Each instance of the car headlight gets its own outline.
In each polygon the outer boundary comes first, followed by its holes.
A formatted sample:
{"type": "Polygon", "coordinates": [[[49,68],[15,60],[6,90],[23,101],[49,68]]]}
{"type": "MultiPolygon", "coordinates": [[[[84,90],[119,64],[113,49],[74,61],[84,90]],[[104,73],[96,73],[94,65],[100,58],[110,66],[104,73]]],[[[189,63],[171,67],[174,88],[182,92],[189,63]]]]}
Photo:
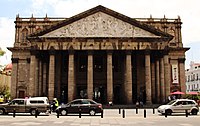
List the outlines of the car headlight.
{"type": "Polygon", "coordinates": [[[60,109],[62,107],[60,106],[59,106],[55,109],[60,109]]]}

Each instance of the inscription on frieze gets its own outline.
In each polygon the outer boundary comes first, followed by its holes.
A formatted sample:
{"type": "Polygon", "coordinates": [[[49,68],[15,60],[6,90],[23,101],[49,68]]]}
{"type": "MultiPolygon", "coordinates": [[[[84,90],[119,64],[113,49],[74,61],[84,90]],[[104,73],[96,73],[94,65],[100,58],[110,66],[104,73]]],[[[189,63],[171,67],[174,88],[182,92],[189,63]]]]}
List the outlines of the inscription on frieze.
{"type": "Polygon", "coordinates": [[[42,36],[40,37],[159,37],[151,33],[133,25],[116,18],[102,12],[98,12],[94,14],[79,20],[53,31],[42,36]]]}
{"type": "Polygon", "coordinates": [[[78,41],[66,42],[46,42],[42,44],[40,43],[32,43],[32,46],[36,46],[38,50],[50,50],[50,48],[54,48],[56,50],[143,50],[147,49],[160,50],[164,49],[167,46],[169,46],[165,43],[159,42],[155,43],[149,42],[138,42],[124,41],[120,42],[116,40],[117,41],[102,40],[104,41],[100,42],[90,40],[88,41],[82,42],[78,41]]]}

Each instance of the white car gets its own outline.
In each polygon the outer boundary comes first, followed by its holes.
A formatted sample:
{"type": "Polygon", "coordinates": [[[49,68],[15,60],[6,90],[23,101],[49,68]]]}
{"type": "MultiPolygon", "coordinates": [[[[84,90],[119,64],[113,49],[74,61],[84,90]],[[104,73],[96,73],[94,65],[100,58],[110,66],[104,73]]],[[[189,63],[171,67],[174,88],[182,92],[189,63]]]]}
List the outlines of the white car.
{"type": "Polygon", "coordinates": [[[173,100],[166,104],[167,105],[162,105],[157,108],[159,109],[157,109],[159,113],[163,114],[167,113],[165,114],[170,115],[173,113],[185,113],[187,110],[187,112],[192,114],[193,115],[197,115],[198,111],[199,113],[199,108],[197,103],[193,100],[187,99],[175,99],[177,100],[173,100]]]}

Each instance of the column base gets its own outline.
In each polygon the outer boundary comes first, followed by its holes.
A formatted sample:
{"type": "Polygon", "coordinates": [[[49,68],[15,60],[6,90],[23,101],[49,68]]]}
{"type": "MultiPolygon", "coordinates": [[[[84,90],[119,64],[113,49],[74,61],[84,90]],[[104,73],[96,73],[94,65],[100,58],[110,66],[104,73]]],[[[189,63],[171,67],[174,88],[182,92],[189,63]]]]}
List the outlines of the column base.
{"type": "Polygon", "coordinates": [[[146,101],[146,105],[152,105],[152,101],[146,101]]]}

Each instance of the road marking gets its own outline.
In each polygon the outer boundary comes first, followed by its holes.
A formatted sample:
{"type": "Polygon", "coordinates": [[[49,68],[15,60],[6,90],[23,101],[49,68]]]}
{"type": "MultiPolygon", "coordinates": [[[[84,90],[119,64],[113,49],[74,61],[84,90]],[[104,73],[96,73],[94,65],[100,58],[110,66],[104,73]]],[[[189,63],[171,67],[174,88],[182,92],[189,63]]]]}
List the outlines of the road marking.
{"type": "Polygon", "coordinates": [[[178,125],[185,126],[192,126],[194,125],[188,124],[180,124],[178,125]]]}
{"type": "Polygon", "coordinates": [[[60,124],[65,122],[63,121],[58,121],[54,122],[54,124],[60,124]]]}
{"type": "Polygon", "coordinates": [[[18,125],[22,126],[26,126],[37,125],[39,125],[43,123],[30,122],[22,122],[24,123],[21,122],[19,123],[13,123],[10,125],[15,125],[20,126],[18,125]]]}

